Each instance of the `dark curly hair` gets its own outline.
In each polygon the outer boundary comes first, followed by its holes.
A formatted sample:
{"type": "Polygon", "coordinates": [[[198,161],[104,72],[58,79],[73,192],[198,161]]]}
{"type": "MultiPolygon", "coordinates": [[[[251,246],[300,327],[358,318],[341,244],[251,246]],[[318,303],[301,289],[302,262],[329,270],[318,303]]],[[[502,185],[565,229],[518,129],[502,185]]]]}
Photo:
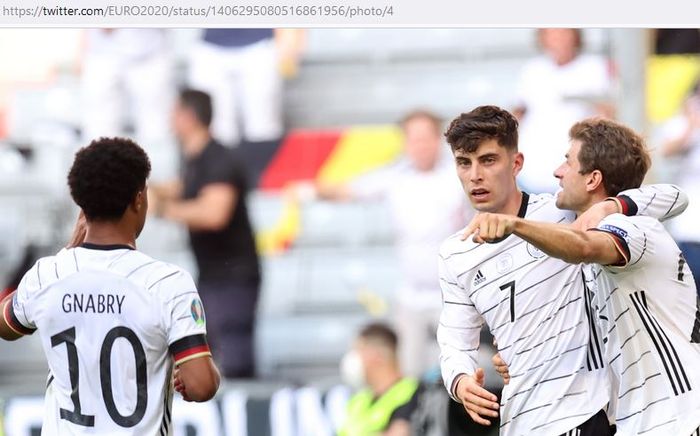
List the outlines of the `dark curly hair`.
{"type": "Polygon", "coordinates": [[[453,120],[446,132],[445,136],[453,151],[460,149],[465,152],[470,153],[474,152],[484,140],[495,139],[499,145],[509,150],[518,151],[518,121],[511,113],[496,106],[478,106],[468,113],[463,113],[453,120]]]}
{"type": "Polygon", "coordinates": [[[116,137],[112,138],[103,137],[92,141],[88,146],[81,149],[76,153],[74,161],[68,175],[68,183],[72,197],[76,204],[81,207],[88,220],[118,220],[124,213],[139,191],[143,190],[151,170],[151,166],[148,156],[141,147],[130,139],[116,137]]]}

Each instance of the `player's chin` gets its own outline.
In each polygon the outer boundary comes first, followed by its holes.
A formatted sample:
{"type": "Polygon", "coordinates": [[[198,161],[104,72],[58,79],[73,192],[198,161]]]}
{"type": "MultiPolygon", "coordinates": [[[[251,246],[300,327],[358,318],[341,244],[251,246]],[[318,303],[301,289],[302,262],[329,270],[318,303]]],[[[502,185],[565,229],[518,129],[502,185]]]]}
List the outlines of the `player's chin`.
{"type": "Polygon", "coordinates": [[[470,197],[472,206],[476,211],[483,213],[488,213],[493,211],[493,205],[491,201],[487,200],[476,200],[470,197]]]}

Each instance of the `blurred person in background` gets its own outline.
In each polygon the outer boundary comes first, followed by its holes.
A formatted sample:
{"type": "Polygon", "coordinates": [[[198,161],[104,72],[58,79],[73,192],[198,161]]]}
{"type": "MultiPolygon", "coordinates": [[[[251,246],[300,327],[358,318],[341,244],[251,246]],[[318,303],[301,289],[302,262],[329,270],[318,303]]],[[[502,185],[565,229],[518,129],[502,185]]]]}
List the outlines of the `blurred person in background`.
{"type": "Polygon", "coordinates": [[[81,86],[82,90],[82,119],[81,126],[83,138],[123,135],[127,125],[131,125],[138,140],[150,146],[168,144],[171,139],[168,113],[175,99],[174,66],[167,45],[167,30],[142,28],[136,29],[121,28],[117,29],[90,29],[86,31],[86,47],[82,62],[81,86]]]}
{"type": "Polygon", "coordinates": [[[341,366],[342,378],[350,385],[358,390],[350,399],[347,406],[347,413],[344,423],[338,432],[339,436],[411,436],[411,419],[418,406],[418,399],[423,389],[416,378],[403,376],[397,354],[398,338],[395,332],[388,326],[380,323],[371,323],[364,327],[359,333],[350,352],[344,357],[341,366]]]}
{"type": "MultiPolygon", "coordinates": [[[[404,138],[405,157],[391,166],[374,171],[349,184],[318,184],[311,187],[319,199],[335,201],[366,200],[380,199],[388,202],[395,231],[395,243],[397,247],[402,281],[398,284],[395,295],[394,325],[403,341],[399,351],[402,368],[411,376],[419,376],[438,365],[438,353],[435,337],[441,306],[441,301],[437,276],[437,267],[434,257],[442,240],[462,227],[469,219],[472,211],[458,185],[454,171],[454,166],[448,154],[443,153],[442,122],[438,116],[428,111],[418,110],[407,114],[401,122],[404,138]]],[[[302,191],[310,186],[297,186],[302,191]]]]}
{"type": "MultiPolygon", "coordinates": [[[[682,111],[662,125],[660,133],[661,141],[661,152],[664,157],[680,157],[679,162],[680,166],[673,181],[686,191],[690,198],[700,198],[700,81],[698,81],[683,105],[682,111]]],[[[700,291],[700,230],[697,224],[700,219],[700,203],[691,200],[685,213],[676,218],[672,223],[671,230],[674,237],[677,241],[695,278],[696,288],[700,291]]]]}
{"type": "Polygon", "coordinates": [[[228,149],[213,138],[209,128],[213,114],[210,96],[202,91],[188,89],[181,91],[172,116],[173,128],[184,155],[183,179],[165,184],[152,186],[150,191],[155,215],[184,224],[189,230],[190,242],[199,272],[198,285],[204,303],[207,308],[210,341],[224,376],[230,378],[249,378],[255,376],[254,330],[261,275],[252,227],[249,219],[247,201],[248,188],[243,165],[235,150],[228,149]]]}
{"type": "Polygon", "coordinates": [[[530,158],[520,175],[519,183],[530,192],[555,192],[558,187],[555,178],[541,176],[557,167],[560,158],[566,151],[569,127],[581,119],[594,115],[612,116],[613,110],[609,103],[613,89],[613,82],[610,63],[604,56],[582,53],[583,48],[582,33],[580,29],[562,29],[548,28],[537,30],[537,41],[543,53],[527,62],[521,71],[517,87],[517,103],[513,111],[520,123],[520,150],[530,158]]]}
{"type": "Polygon", "coordinates": [[[282,102],[283,79],[296,74],[304,36],[300,30],[288,29],[221,29],[204,29],[201,41],[193,48],[189,63],[188,83],[191,87],[205,91],[213,98],[214,113],[212,128],[213,135],[226,146],[241,146],[251,174],[251,179],[254,184],[283,137],[284,125],[282,102]]]}

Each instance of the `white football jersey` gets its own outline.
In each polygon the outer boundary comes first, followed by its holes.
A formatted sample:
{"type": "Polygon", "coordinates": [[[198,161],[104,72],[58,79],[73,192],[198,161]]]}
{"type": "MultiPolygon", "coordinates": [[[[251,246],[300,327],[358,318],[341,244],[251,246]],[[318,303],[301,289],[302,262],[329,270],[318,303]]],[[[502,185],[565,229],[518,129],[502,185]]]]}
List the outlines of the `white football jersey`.
{"type": "Polygon", "coordinates": [[[679,248],[660,222],[651,218],[638,216],[632,217],[616,214],[603,219],[597,229],[610,235],[625,259],[625,266],[602,266],[590,266],[589,278],[597,278],[599,293],[596,297],[604,338],[607,358],[617,383],[615,417],[619,435],[690,435],[700,424],[700,306],[693,277],[679,248]]]}
{"type": "Polygon", "coordinates": [[[171,435],[172,366],[193,358],[210,355],[206,340],[205,317],[196,287],[189,274],[176,266],[155,260],[140,252],[124,246],[102,246],[84,244],[79,248],[61,250],[57,255],[40,259],[25,275],[19,286],[12,305],[8,305],[4,315],[10,326],[21,333],[28,334],[38,330],[48,362],[50,374],[45,399],[45,414],[41,435],[54,436],[97,434],[122,435],[171,435]]]}
{"type": "MultiPolygon", "coordinates": [[[[502,392],[500,418],[500,435],[559,435],[575,428],[605,407],[609,400],[608,377],[602,354],[602,340],[591,322],[591,293],[586,288],[581,265],[573,265],[549,256],[517,236],[512,235],[497,243],[478,245],[471,240],[459,241],[460,233],[448,239],[440,249],[440,278],[444,303],[438,331],[438,339],[441,349],[441,364],[444,381],[450,391],[457,376],[462,373],[472,374],[478,366],[476,361],[481,325],[485,321],[496,340],[500,354],[508,365],[511,379],[502,392]]],[[[519,215],[532,220],[551,222],[570,222],[573,218],[572,213],[557,209],[553,195],[524,195],[519,215]]]]}

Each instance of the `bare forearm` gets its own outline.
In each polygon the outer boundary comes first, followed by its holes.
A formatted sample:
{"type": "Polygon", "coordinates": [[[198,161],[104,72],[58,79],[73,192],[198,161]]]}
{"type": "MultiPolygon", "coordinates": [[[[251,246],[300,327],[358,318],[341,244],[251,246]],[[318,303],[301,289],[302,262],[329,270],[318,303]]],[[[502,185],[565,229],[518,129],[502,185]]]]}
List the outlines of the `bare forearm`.
{"type": "Polygon", "coordinates": [[[226,224],[214,214],[210,213],[206,207],[201,204],[201,201],[196,200],[166,202],[163,206],[162,211],[162,216],[167,219],[182,223],[192,230],[209,231],[221,230],[226,224]]]}
{"type": "Polygon", "coordinates": [[[547,223],[535,222],[520,219],[515,222],[513,233],[536,246],[550,256],[561,259],[569,263],[594,262],[598,262],[591,246],[590,236],[586,231],[577,230],[567,225],[547,223]]]}
{"type": "Polygon", "coordinates": [[[172,181],[163,183],[150,185],[149,188],[159,197],[165,200],[172,200],[179,199],[182,194],[183,187],[181,182],[177,180],[172,181]]]}

